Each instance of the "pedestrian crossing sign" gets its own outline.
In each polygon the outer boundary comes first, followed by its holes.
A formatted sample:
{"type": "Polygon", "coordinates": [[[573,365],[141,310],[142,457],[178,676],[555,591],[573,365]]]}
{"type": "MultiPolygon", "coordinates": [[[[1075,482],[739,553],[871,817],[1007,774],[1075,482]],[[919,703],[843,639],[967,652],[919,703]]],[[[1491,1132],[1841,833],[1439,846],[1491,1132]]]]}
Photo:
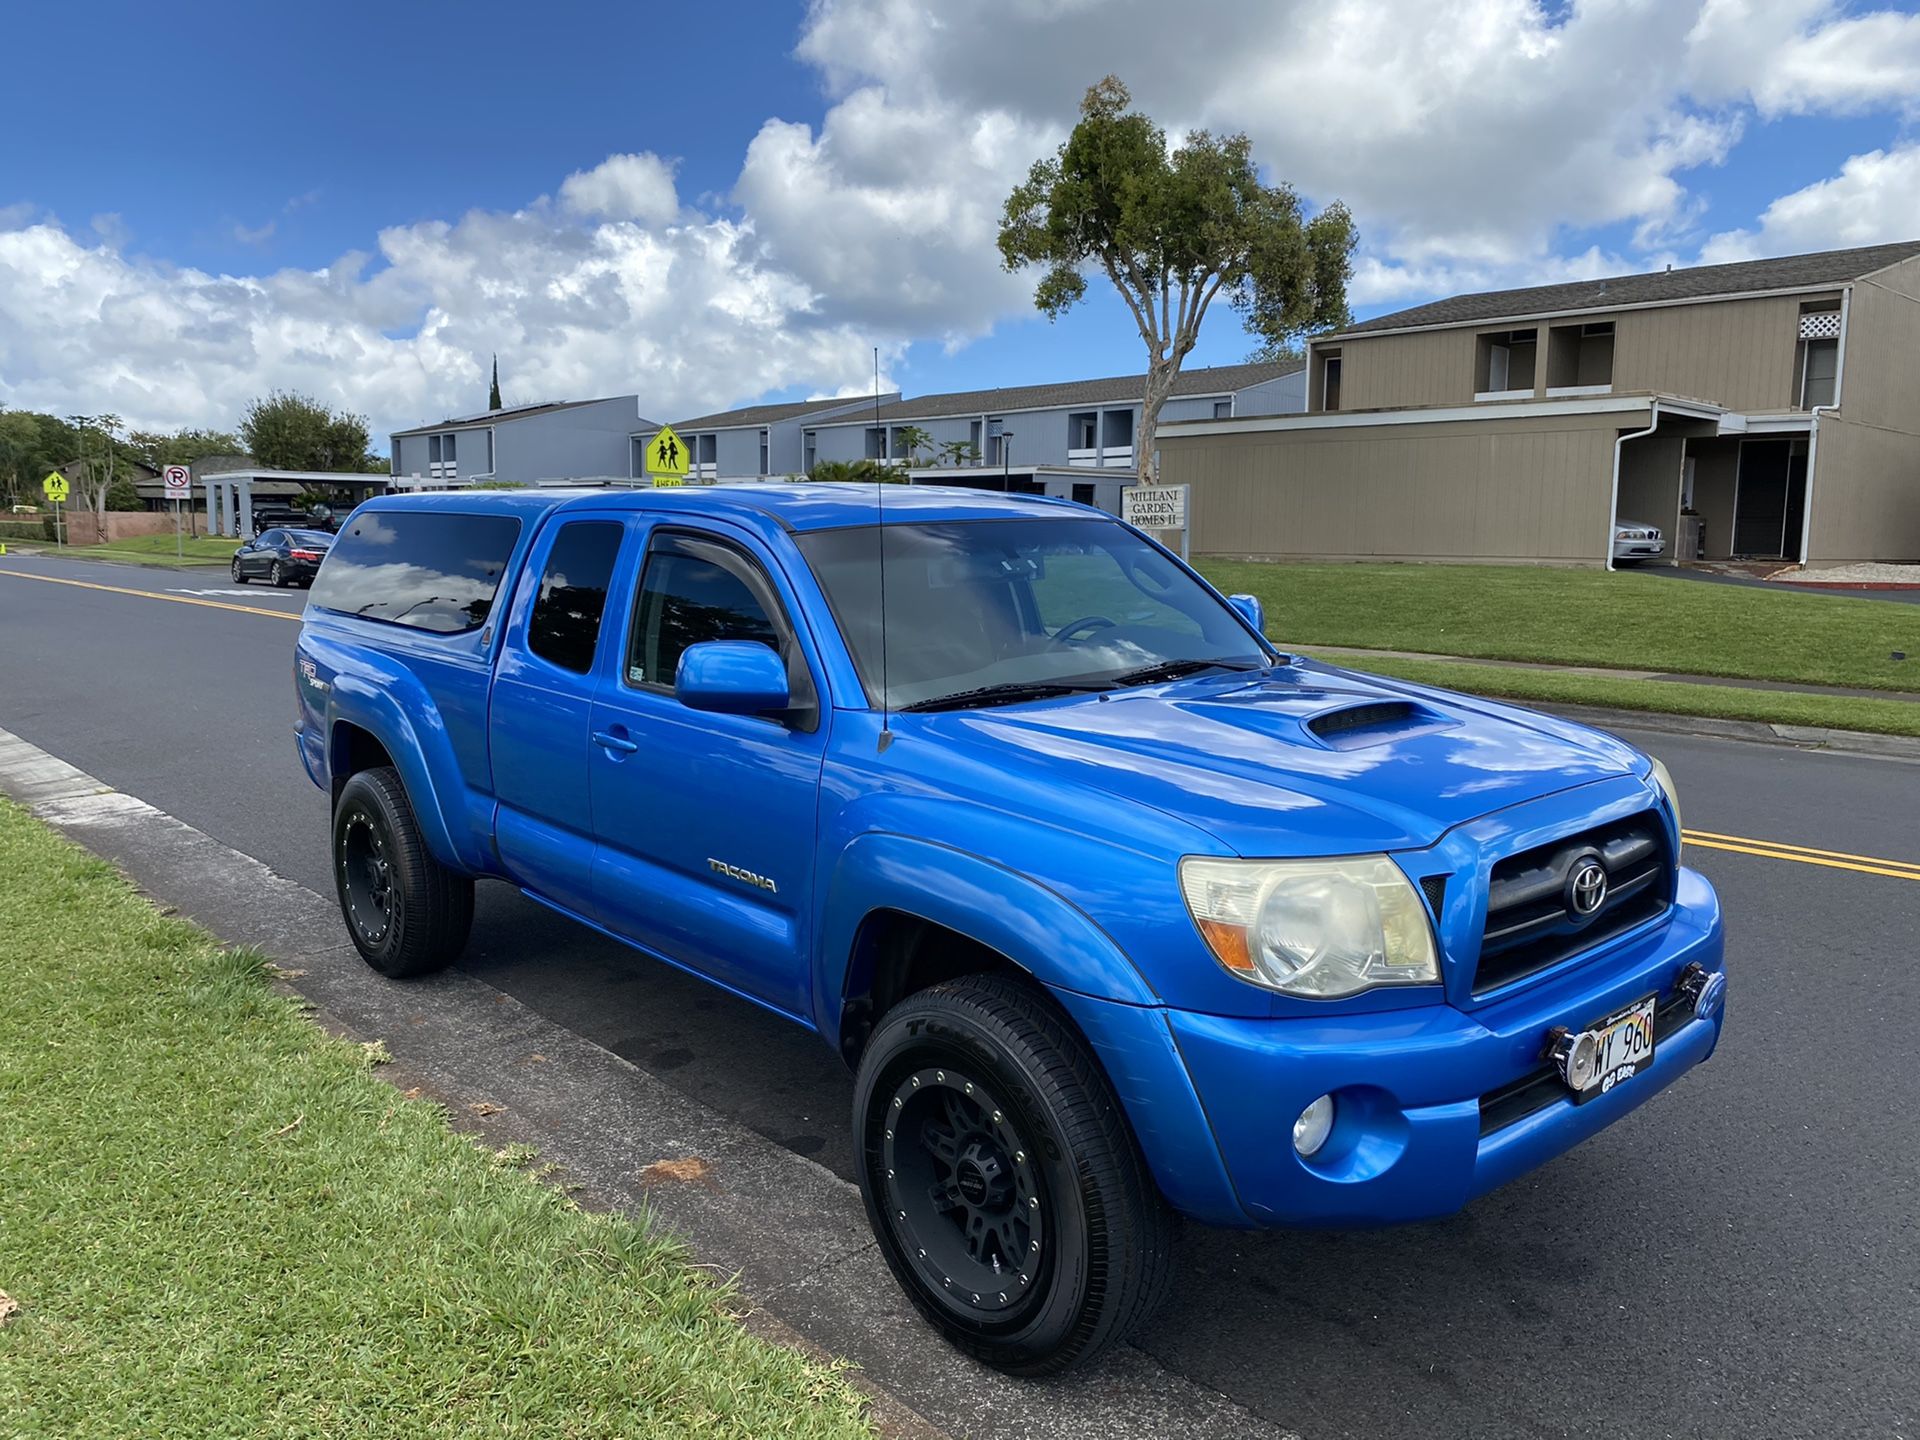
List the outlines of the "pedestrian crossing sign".
{"type": "Polygon", "coordinates": [[[684,444],[670,427],[664,427],[647,442],[645,468],[656,486],[673,486],[682,483],[690,467],[690,457],[684,444]]]}

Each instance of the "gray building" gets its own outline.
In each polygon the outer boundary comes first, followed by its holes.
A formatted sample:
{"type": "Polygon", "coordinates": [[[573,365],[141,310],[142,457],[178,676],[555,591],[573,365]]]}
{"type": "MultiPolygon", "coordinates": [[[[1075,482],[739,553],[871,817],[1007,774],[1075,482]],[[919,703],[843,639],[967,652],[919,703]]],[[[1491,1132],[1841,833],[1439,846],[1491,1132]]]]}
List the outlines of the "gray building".
{"type": "Polygon", "coordinates": [[[396,487],[443,488],[490,481],[535,484],[543,480],[631,476],[630,439],[637,428],[650,425],[639,412],[639,396],[630,394],[599,399],[519,406],[461,416],[392,433],[391,465],[396,487]]]}
{"type": "MultiPolygon", "coordinates": [[[[707,481],[775,478],[808,473],[814,460],[806,447],[810,427],[822,421],[858,412],[873,413],[875,396],[756,405],[668,423],[686,447],[690,458],[689,481],[707,481]]],[[[649,424],[631,433],[625,474],[635,479],[645,475],[644,455],[648,444],[660,427],[649,424]]],[[[898,391],[879,396],[882,404],[899,401],[898,391]]]]}
{"type": "MultiPolygon", "coordinates": [[[[867,458],[986,466],[1134,468],[1134,445],[1146,382],[1144,373],[1108,378],[928,395],[882,403],[877,416],[871,402],[835,418],[820,417],[801,428],[805,471],[818,461],[850,461],[867,458]],[[908,452],[911,428],[927,433],[917,455],[908,452]]],[[[1181,372],[1160,414],[1161,422],[1289,414],[1305,409],[1306,375],[1300,362],[1191,368],[1181,372]]]]}

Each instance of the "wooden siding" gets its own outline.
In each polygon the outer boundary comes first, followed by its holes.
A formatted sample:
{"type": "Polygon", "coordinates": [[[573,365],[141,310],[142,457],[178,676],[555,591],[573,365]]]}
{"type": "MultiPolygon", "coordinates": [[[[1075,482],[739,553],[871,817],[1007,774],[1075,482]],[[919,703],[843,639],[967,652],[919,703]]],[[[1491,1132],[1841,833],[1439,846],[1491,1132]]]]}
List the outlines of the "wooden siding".
{"type": "Polygon", "coordinates": [[[1812,517],[1807,563],[1815,566],[1861,560],[1920,560],[1920,260],[1915,258],[1856,283],[1849,308],[1846,352],[1838,413],[1820,416],[1810,498],[1812,517]]]}
{"type": "Polygon", "coordinates": [[[1190,437],[1162,434],[1162,480],[1194,485],[1192,553],[1280,558],[1490,559],[1602,563],[1607,539],[1613,451],[1620,416],[1602,415],[1263,432],[1190,437]]]}
{"type": "MultiPolygon", "coordinates": [[[[1545,397],[1550,323],[1614,323],[1612,390],[1616,393],[1650,392],[1705,400],[1736,410],[1781,410],[1793,406],[1800,308],[1814,295],[1727,300],[1584,315],[1539,323],[1542,349],[1536,368],[1536,395],[1545,397]]],[[[1515,328],[1511,323],[1348,338],[1337,343],[1342,357],[1342,409],[1349,411],[1472,402],[1475,389],[1478,337],[1515,328]]],[[[1335,346],[1316,347],[1316,356],[1335,346]]]]}
{"type": "Polygon", "coordinates": [[[1338,347],[1341,353],[1341,407],[1343,411],[1472,402],[1474,390],[1476,332],[1472,330],[1441,330],[1342,341],[1338,347]]]}

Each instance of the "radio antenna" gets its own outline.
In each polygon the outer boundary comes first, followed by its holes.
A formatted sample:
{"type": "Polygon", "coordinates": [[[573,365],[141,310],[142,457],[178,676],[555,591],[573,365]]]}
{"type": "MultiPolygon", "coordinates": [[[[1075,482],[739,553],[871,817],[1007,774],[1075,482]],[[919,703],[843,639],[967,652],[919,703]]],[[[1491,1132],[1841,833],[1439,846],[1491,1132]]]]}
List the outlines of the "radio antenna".
{"type": "Polygon", "coordinates": [[[888,660],[885,562],[887,545],[884,518],[884,506],[886,455],[886,432],[881,417],[881,395],[878,350],[876,345],[873,349],[874,373],[874,414],[881,458],[876,474],[876,531],[879,554],[878,559],[880,641],[881,729],[877,751],[884,752],[892,742],[888,685],[888,660]]]}

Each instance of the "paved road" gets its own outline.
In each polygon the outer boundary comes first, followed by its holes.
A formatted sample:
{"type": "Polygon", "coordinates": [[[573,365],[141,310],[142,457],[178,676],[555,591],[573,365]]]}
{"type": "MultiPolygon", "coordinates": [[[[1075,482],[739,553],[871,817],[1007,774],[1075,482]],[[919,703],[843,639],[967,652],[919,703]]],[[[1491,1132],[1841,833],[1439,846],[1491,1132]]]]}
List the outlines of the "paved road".
{"type": "MultiPolygon", "coordinates": [[[[1897,875],[1690,846],[1689,858],[1719,885],[1730,915],[1736,971],[1730,1030],[1713,1062],[1597,1139],[1445,1222],[1395,1231],[1250,1235],[1189,1228],[1179,1291],[1141,1347],[1167,1367],[1308,1438],[1430,1432],[1443,1435],[1910,1436],[1920,1432],[1920,1226],[1920,1095],[1912,1036],[1920,1031],[1920,979],[1908,951],[1920,921],[1920,882],[1897,875]]],[[[223,577],[13,557],[0,558],[0,725],[321,891],[328,889],[325,806],[292,755],[289,619],[90,588],[102,585],[296,615],[302,597],[250,587],[240,596],[176,594],[228,588],[223,577]]],[[[812,1036],[485,886],[467,970],[765,1135],[847,1174],[849,1080],[812,1036]]],[[[1675,770],[1690,829],[1920,863],[1920,766],[1650,733],[1633,737],[1675,770]]]]}

